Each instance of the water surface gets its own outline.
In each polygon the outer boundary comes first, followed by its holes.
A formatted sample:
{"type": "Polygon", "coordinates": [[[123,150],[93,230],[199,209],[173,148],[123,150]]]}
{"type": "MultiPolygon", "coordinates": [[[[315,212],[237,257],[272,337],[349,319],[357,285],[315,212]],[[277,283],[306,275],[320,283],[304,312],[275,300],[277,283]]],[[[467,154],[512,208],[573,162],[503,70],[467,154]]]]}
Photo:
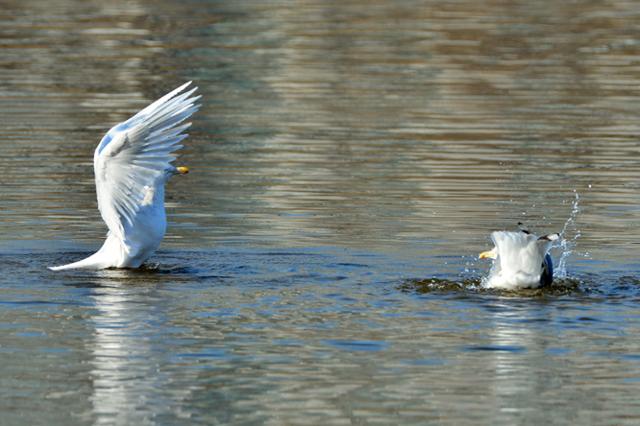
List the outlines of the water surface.
{"type": "Polygon", "coordinates": [[[264,2],[172,1],[85,2],[8,0],[0,11],[0,278],[0,411],[6,424],[515,424],[637,424],[640,419],[640,365],[639,264],[637,260],[638,188],[639,23],[635,2],[329,1],[264,2]],[[45,266],[75,261],[100,246],[106,230],[97,212],[92,171],[92,152],[107,129],[188,79],[197,83],[204,100],[179,161],[193,172],[173,180],[167,189],[169,230],[162,247],[144,270],[52,273],[45,266]],[[564,232],[565,244],[552,251],[562,278],[552,291],[505,293],[483,290],[478,282],[490,265],[476,261],[477,253],[488,249],[491,230],[515,228],[520,220],[536,233],[564,232]]]}

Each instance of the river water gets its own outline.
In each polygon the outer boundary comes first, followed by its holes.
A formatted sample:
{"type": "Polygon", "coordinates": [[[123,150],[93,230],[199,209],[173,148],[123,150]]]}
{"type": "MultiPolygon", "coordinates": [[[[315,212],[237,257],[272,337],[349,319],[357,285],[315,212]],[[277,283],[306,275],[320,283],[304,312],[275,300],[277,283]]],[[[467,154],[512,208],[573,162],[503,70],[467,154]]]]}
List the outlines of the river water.
{"type": "Polygon", "coordinates": [[[639,189],[640,14],[634,1],[245,1],[5,1],[0,10],[0,295],[0,412],[3,424],[87,425],[92,424],[599,424],[640,423],[640,265],[638,261],[639,189]],[[167,189],[168,233],[159,251],[141,271],[49,271],[45,267],[80,259],[99,247],[106,232],[97,210],[92,167],[93,150],[106,131],[164,93],[191,79],[204,97],[179,161],[193,172],[173,179],[167,189]],[[564,241],[551,252],[559,265],[557,285],[549,291],[508,293],[483,290],[478,284],[491,265],[476,260],[478,252],[490,249],[489,233],[498,229],[515,229],[519,221],[538,233],[563,232],[564,241]]]}

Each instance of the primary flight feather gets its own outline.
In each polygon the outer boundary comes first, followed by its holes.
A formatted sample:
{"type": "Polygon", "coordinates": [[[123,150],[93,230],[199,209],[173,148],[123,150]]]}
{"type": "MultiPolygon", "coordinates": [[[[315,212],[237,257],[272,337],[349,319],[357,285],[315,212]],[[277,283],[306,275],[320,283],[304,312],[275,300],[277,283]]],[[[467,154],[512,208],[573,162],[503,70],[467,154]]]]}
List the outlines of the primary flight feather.
{"type": "Polygon", "coordinates": [[[55,271],[76,268],[96,269],[113,268],[137,268],[156,251],[166,231],[166,217],[164,205],[164,185],[172,175],[188,173],[187,167],[176,167],[171,164],[176,157],[175,152],[183,146],[179,143],[188,136],[185,132],[192,123],[184,123],[200,106],[196,103],[201,96],[192,96],[198,87],[187,90],[190,81],[167,94],[140,111],[129,119],[112,127],[102,139],[94,152],[94,168],[98,205],[101,215],[109,230],[104,244],[97,252],[85,259],[66,265],[49,268],[55,271]]]}

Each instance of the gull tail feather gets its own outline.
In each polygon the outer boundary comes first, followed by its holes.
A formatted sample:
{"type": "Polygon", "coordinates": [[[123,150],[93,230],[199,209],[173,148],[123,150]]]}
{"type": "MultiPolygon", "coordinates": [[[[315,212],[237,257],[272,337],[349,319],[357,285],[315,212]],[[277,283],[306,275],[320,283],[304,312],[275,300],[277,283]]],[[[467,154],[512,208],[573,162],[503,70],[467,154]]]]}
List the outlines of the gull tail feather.
{"type": "Polygon", "coordinates": [[[58,266],[51,266],[47,268],[53,271],[59,271],[73,269],[97,269],[99,263],[96,255],[99,253],[96,253],[88,257],[79,261],[64,265],[58,266]]]}
{"type": "Polygon", "coordinates": [[[102,269],[117,266],[113,263],[113,259],[105,257],[104,253],[114,247],[122,247],[115,238],[109,235],[101,248],[97,252],[86,258],[66,265],[47,267],[53,271],[59,271],[73,269],[102,269]]]}

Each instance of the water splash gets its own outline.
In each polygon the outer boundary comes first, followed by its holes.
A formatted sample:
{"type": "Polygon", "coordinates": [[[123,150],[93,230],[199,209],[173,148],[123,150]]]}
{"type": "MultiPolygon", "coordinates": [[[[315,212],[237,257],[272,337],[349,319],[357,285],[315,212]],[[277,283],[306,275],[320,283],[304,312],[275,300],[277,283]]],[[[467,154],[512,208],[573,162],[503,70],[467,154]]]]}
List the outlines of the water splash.
{"type": "Polygon", "coordinates": [[[580,211],[579,203],[580,199],[579,193],[574,188],[574,199],[572,203],[572,210],[570,216],[566,221],[560,234],[561,238],[560,242],[558,246],[562,252],[554,274],[558,278],[567,278],[567,273],[566,264],[568,259],[573,252],[577,244],[577,240],[581,236],[581,232],[577,227],[576,221],[577,216],[580,211]],[[573,238],[567,238],[567,231],[573,232],[573,238]]]}

